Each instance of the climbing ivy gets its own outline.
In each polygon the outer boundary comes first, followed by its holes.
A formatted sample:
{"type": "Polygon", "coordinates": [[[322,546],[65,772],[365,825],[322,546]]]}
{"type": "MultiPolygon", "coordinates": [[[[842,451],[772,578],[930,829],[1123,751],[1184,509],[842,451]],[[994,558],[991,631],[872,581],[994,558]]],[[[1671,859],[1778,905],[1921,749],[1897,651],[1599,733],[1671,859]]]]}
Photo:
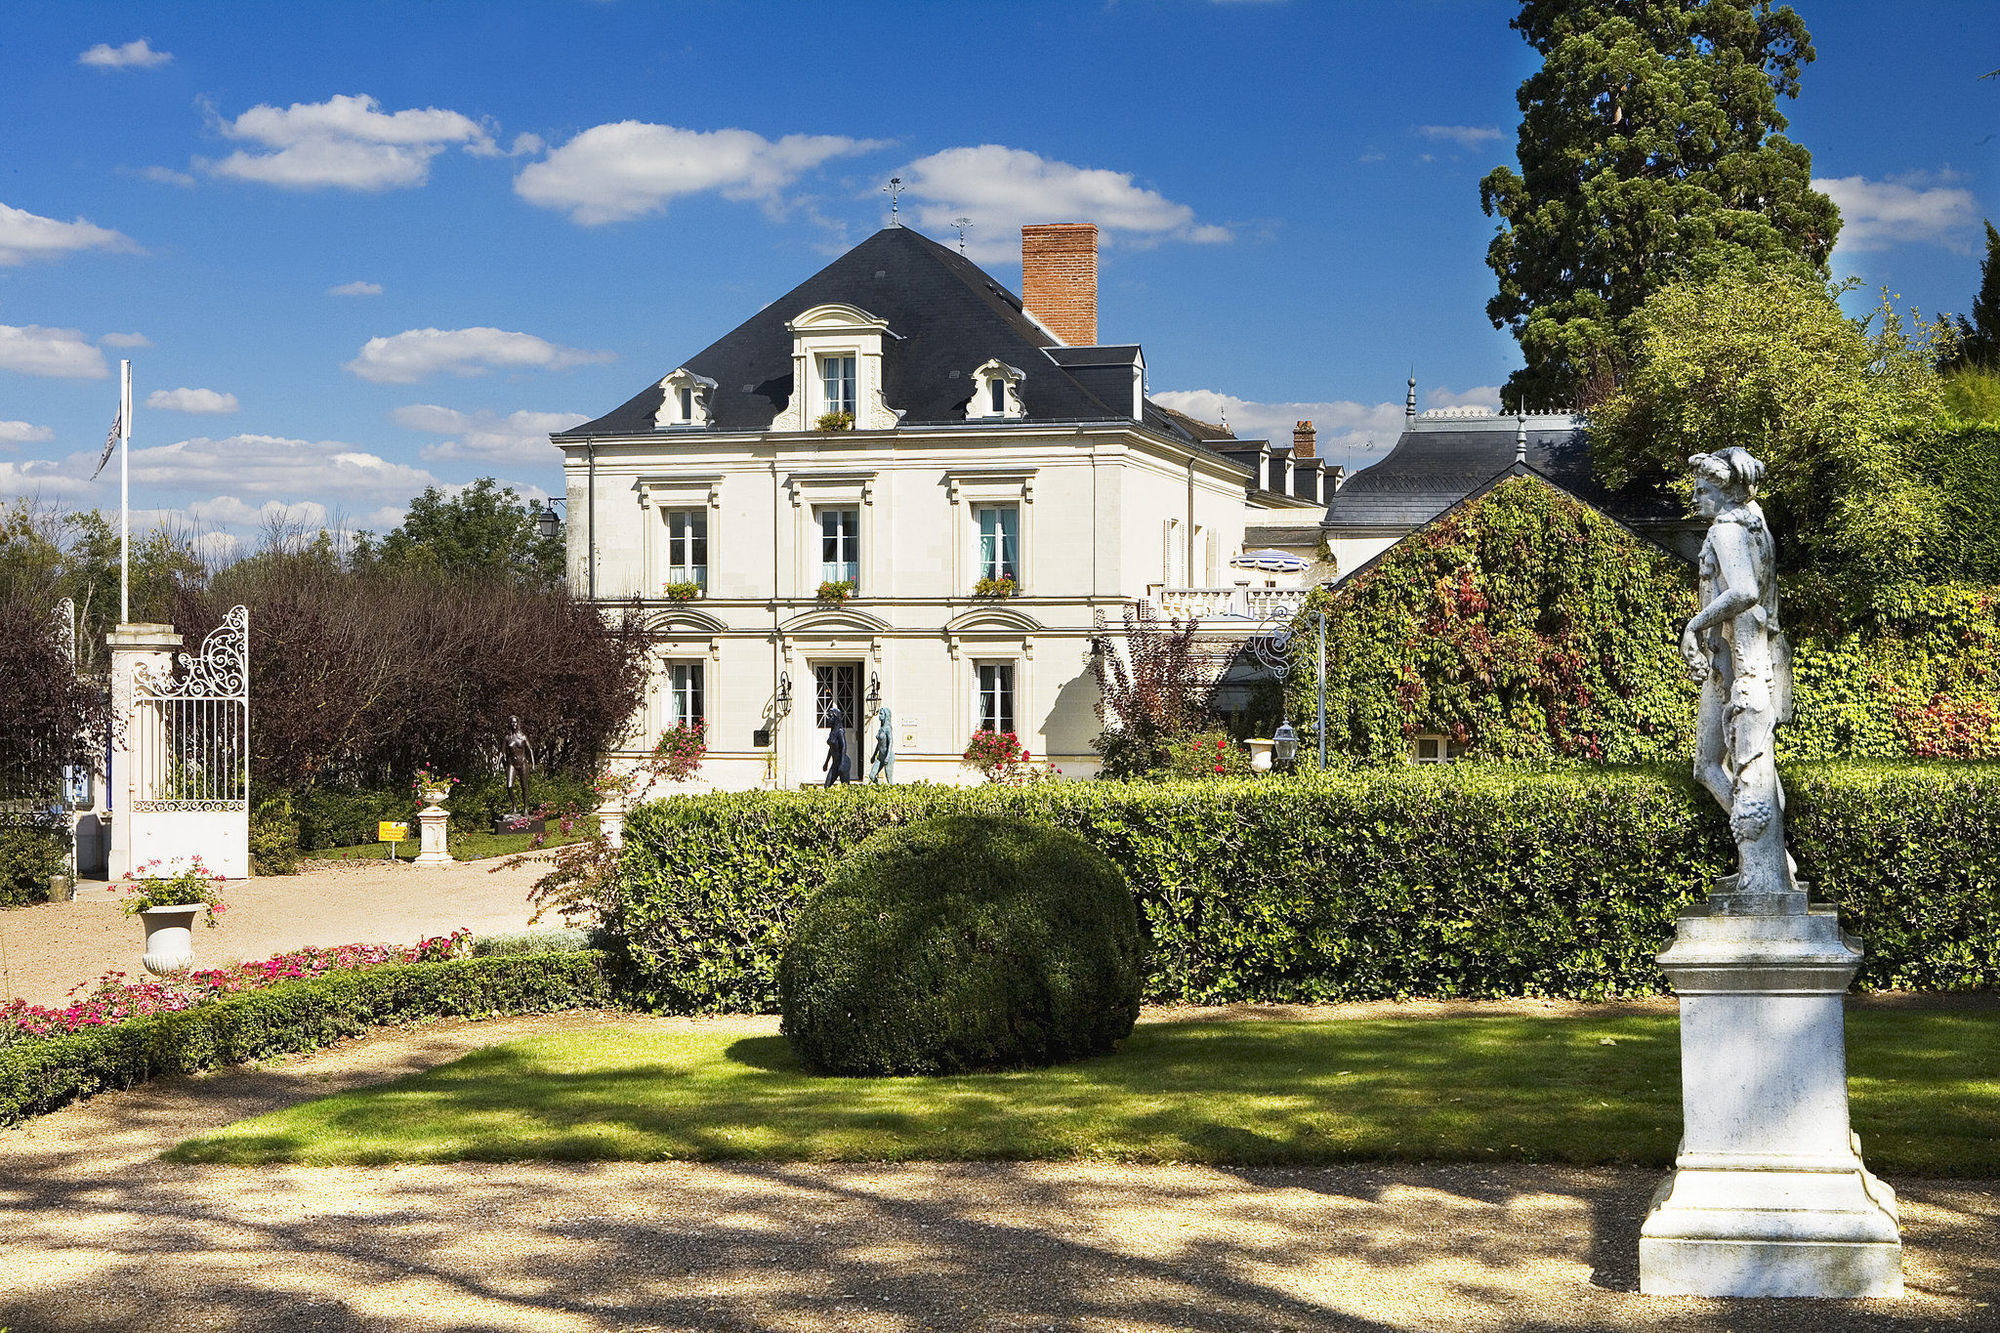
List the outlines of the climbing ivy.
{"type": "MultiPolygon", "coordinates": [[[[1475,758],[1569,758],[1625,764],[1689,754],[1696,694],[1675,651],[1681,627],[1693,609],[1693,574],[1685,564],[1537,477],[1511,477],[1390,550],[1375,568],[1310,599],[1299,625],[1309,629],[1313,610],[1327,612],[1329,748],[1368,763],[1406,756],[1417,733],[1444,733],[1454,752],[1475,758]]],[[[1310,663],[1289,680],[1294,717],[1312,717],[1310,663]]]]}

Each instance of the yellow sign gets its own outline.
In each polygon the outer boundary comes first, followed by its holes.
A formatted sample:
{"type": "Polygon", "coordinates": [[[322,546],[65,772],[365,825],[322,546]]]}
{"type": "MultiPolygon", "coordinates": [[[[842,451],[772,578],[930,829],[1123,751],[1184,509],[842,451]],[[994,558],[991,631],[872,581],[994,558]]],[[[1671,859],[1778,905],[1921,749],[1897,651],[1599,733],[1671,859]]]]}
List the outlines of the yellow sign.
{"type": "Polygon", "coordinates": [[[397,842],[409,838],[409,827],[407,823],[378,821],[378,841],[397,842]]]}

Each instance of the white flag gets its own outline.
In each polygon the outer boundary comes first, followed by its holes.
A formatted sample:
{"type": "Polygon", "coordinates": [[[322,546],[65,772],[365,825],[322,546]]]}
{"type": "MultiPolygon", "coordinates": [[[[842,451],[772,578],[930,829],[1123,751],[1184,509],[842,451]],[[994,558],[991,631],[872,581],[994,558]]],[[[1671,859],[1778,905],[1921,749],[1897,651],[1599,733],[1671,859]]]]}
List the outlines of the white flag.
{"type": "Polygon", "coordinates": [[[92,475],[92,481],[101,473],[112,457],[122,433],[123,423],[123,405],[121,401],[98,464],[92,475]]]}

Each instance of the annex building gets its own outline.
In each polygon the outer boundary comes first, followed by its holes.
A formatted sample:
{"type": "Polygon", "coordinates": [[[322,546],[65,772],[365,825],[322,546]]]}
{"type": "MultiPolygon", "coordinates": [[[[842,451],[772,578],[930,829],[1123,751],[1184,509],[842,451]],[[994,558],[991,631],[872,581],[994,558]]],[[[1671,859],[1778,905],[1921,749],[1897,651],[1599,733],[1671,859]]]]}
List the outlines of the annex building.
{"type": "Polygon", "coordinates": [[[1279,449],[1164,409],[1148,398],[1143,347],[1097,341],[1096,228],[1066,223],[1023,228],[1024,292],[1017,296],[960,254],[904,227],[885,228],[599,418],[551,437],[565,455],[570,585],[610,607],[638,600],[655,648],[650,690],[631,744],[645,747],[667,726],[703,722],[709,750],[701,776],[722,789],[820,781],[832,709],[845,718],[859,777],[882,709],[891,715],[898,780],[968,781],[960,756],[977,730],[1008,730],[1068,774],[1094,773],[1097,692],[1088,664],[1094,626],[1141,599],[1239,635],[1281,613],[1322,570],[1294,549],[1245,548],[1246,529],[1315,536],[1334,481],[1312,450],[1310,429],[1279,449]]]}

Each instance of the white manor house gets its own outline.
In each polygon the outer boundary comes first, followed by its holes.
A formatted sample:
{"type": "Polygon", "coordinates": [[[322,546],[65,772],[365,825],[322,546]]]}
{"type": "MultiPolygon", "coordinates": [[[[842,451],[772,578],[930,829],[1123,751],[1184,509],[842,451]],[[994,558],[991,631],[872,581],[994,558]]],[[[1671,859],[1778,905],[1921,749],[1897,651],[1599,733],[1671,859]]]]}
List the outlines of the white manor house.
{"type": "Polygon", "coordinates": [[[1327,491],[1338,482],[1314,454],[1310,429],[1277,451],[1150,402],[1141,347],[1096,342],[1096,228],[1068,223],[1023,228],[1024,301],[958,253],[904,227],[882,230],[606,415],[551,437],[564,454],[570,584],[614,611],[638,599],[655,648],[651,684],[632,742],[646,745],[666,727],[702,721],[708,747],[701,778],[724,790],[822,781],[830,707],[846,717],[854,777],[865,774],[879,707],[891,710],[897,780],[974,781],[960,757],[977,730],[1015,731],[1033,755],[1079,777],[1096,771],[1097,691],[1087,660],[1096,618],[1117,626],[1126,605],[1147,598],[1166,616],[1200,615],[1206,628],[1242,636],[1330,571],[1313,563],[1327,491]]]}

